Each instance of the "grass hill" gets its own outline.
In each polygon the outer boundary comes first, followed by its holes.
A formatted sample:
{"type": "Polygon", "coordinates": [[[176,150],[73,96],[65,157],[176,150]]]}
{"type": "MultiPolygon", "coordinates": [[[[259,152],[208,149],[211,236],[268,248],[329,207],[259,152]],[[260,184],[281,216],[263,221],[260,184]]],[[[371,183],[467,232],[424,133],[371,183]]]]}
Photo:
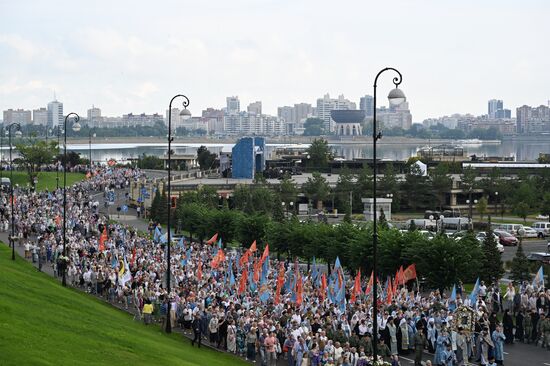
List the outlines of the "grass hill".
{"type": "MultiPolygon", "coordinates": [[[[50,190],[50,191],[55,189],[57,184],[56,182],[57,176],[57,172],[39,172],[38,177],[37,190],[42,191],[46,189],[50,190]]],[[[18,185],[25,188],[28,183],[28,174],[24,171],[13,171],[13,184],[20,184],[18,185]]],[[[82,173],[77,173],[67,172],[67,185],[68,187],[81,180],[85,178],[85,175],[82,173]]],[[[62,187],[63,185],[63,172],[59,172],[59,186],[62,187]]],[[[10,171],[3,171],[1,176],[9,178],[10,176],[10,171]]]]}
{"type": "Polygon", "coordinates": [[[175,333],[168,335],[162,332],[159,326],[153,325],[146,326],[139,322],[132,320],[132,316],[88,295],[69,288],[64,288],[56,281],[47,275],[39,272],[19,256],[14,263],[11,259],[11,252],[7,246],[0,244],[0,365],[190,365],[247,365],[244,361],[226,354],[203,348],[193,348],[188,340],[175,333]]]}

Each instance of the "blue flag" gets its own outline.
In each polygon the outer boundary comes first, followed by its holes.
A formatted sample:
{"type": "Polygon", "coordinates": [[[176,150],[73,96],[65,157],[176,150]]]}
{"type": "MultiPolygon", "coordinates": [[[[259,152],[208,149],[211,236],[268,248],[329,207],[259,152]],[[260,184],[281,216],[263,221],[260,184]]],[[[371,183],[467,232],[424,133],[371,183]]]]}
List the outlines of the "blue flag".
{"type": "Polygon", "coordinates": [[[456,305],[456,285],[453,285],[453,289],[452,290],[450,299],[449,304],[449,309],[450,311],[454,311],[455,310],[457,306],[456,305]]]}
{"type": "Polygon", "coordinates": [[[185,237],[183,235],[178,242],[177,246],[180,248],[184,248],[184,241],[185,237]]]}
{"type": "Polygon", "coordinates": [[[156,226],[154,233],[153,240],[158,243],[161,236],[162,236],[162,232],[161,231],[160,226],[156,226]]]}
{"type": "Polygon", "coordinates": [[[532,283],[532,286],[536,289],[545,287],[544,286],[544,281],[543,266],[541,266],[537,272],[537,273],[532,283]]]}
{"type": "Polygon", "coordinates": [[[335,270],[339,268],[341,268],[341,266],[340,261],[338,256],[335,261],[334,268],[335,270]]]}
{"type": "Polygon", "coordinates": [[[221,250],[222,246],[222,241],[221,236],[218,241],[218,248],[220,248],[221,250]]]}

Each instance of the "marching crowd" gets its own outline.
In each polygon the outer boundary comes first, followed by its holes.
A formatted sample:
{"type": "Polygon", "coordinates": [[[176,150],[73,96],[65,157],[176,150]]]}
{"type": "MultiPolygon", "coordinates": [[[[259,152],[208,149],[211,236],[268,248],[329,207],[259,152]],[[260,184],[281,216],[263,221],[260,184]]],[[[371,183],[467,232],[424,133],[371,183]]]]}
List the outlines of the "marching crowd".
{"type": "MultiPolygon", "coordinates": [[[[373,346],[380,356],[391,365],[399,364],[399,355],[411,356],[419,366],[425,349],[433,354],[433,360],[421,364],[444,365],[463,365],[468,361],[486,365],[504,364],[504,346],[516,341],[530,343],[550,349],[550,291],[535,283],[510,284],[505,294],[500,293],[499,287],[480,283],[473,294],[466,294],[460,284],[452,297],[437,291],[422,293],[410,284],[397,284],[390,298],[380,293],[378,329],[373,330],[371,285],[362,282],[358,289],[356,282],[337,264],[330,275],[319,266],[310,268],[298,263],[270,258],[268,250],[256,250],[255,245],[245,251],[223,249],[215,239],[207,243],[191,242],[182,238],[172,243],[170,267],[172,288],[166,290],[166,237],[159,225],[151,225],[150,236],[139,234],[135,228],[111,222],[99,212],[99,203],[93,199],[92,193],[127,187],[142,174],[139,170],[123,168],[97,170],[87,179],[72,186],[67,192],[67,244],[64,256],[62,238],[63,193],[61,189],[51,192],[16,191],[15,217],[17,242],[25,247],[25,255],[44,265],[52,265],[58,277],[65,271],[68,283],[116,303],[133,312],[146,323],[170,321],[173,328],[180,327],[193,338],[192,344],[200,347],[205,338],[214,346],[263,365],[316,366],[363,366],[372,364],[373,346]],[[458,318],[456,309],[471,308],[472,326],[458,318]],[[379,344],[373,344],[373,331],[378,331],[379,344]]],[[[4,194],[0,210],[2,223],[9,219],[9,198],[4,194]]]]}

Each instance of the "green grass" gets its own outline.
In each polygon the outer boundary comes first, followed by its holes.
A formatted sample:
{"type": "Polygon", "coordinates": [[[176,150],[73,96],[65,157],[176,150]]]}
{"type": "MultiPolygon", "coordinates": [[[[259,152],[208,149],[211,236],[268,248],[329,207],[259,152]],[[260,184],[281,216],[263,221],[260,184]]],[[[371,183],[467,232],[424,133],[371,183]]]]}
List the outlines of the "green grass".
{"type": "Polygon", "coordinates": [[[144,326],[143,323],[132,320],[132,316],[88,295],[72,289],[62,287],[58,282],[47,275],[39,272],[19,256],[12,262],[9,248],[2,244],[0,248],[0,365],[7,365],[198,365],[247,365],[244,361],[227,354],[203,348],[192,348],[189,341],[176,333],[165,335],[157,325],[144,326]]]}
{"type": "MultiPolygon", "coordinates": [[[[57,175],[56,172],[40,172],[38,176],[37,190],[42,191],[47,189],[51,191],[56,188],[56,179],[57,175]]],[[[18,184],[22,187],[26,187],[29,182],[27,173],[23,171],[13,171],[13,184],[18,184]]],[[[67,187],[85,178],[85,175],[82,173],[67,173],[67,187]]],[[[59,171],[59,185],[63,187],[63,173],[59,171]]],[[[3,177],[10,177],[10,171],[3,171],[2,174],[3,177]]]]}

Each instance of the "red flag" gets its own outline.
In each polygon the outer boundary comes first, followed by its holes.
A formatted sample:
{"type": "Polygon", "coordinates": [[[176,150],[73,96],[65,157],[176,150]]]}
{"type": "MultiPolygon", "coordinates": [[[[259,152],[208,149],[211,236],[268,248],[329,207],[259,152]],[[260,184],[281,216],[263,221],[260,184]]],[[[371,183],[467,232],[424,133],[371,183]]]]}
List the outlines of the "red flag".
{"type": "Polygon", "coordinates": [[[257,261],[254,265],[254,270],[253,279],[254,283],[257,283],[259,281],[260,275],[260,270],[262,266],[262,263],[259,261],[257,261]]]}
{"type": "Polygon", "coordinates": [[[266,246],[263,252],[262,256],[260,260],[260,265],[264,264],[263,263],[269,255],[269,246],[267,243],[266,246]]]}
{"type": "Polygon", "coordinates": [[[198,281],[201,281],[202,279],[202,262],[200,259],[198,263],[197,275],[198,281]]]}
{"type": "Polygon", "coordinates": [[[393,297],[392,282],[390,279],[388,282],[388,286],[386,290],[386,304],[391,304],[393,297]]]}
{"type": "Polygon", "coordinates": [[[133,267],[135,262],[136,256],[136,249],[135,246],[132,250],[131,264],[133,267]]]}
{"type": "Polygon", "coordinates": [[[399,284],[401,285],[405,285],[404,276],[404,272],[402,264],[399,269],[399,284]]]}
{"type": "Polygon", "coordinates": [[[222,249],[219,249],[216,255],[212,260],[211,263],[211,267],[215,269],[218,267],[221,262],[225,261],[225,255],[222,249]]]}
{"type": "Polygon", "coordinates": [[[217,241],[218,235],[218,233],[215,234],[205,243],[209,244],[213,244],[217,241]]]}
{"type": "Polygon", "coordinates": [[[369,295],[372,289],[373,283],[373,273],[371,270],[371,275],[365,291],[365,295],[369,295]]]}
{"type": "Polygon", "coordinates": [[[254,240],[254,241],[251,245],[249,249],[250,252],[252,253],[256,251],[257,249],[256,240],[254,240]]]}
{"type": "Polygon", "coordinates": [[[251,251],[247,250],[240,259],[239,262],[240,267],[242,267],[246,264],[247,264],[249,260],[250,252],[251,251]]]}
{"type": "Polygon", "coordinates": [[[404,282],[408,282],[410,280],[416,279],[417,277],[415,264],[412,264],[409,266],[404,270],[403,277],[404,282]]]}
{"type": "Polygon", "coordinates": [[[279,304],[280,300],[280,292],[282,287],[284,283],[285,271],[284,263],[281,262],[280,265],[279,272],[277,280],[277,284],[275,298],[275,305],[279,304]]]}
{"type": "Polygon", "coordinates": [[[298,277],[298,279],[296,285],[296,302],[297,306],[300,306],[302,302],[302,278],[300,274],[298,277]]]}
{"type": "Polygon", "coordinates": [[[105,226],[103,231],[100,237],[99,246],[99,250],[100,252],[105,250],[105,243],[108,237],[107,231],[107,227],[105,226]]]}
{"type": "Polygon", "coordinates": [[[356,300],[356,295],[360,295],[362,291],[361,290],[361,273],[360,268],[356,276],[354,285],[352,291],[351,297],[351,301],[353,304],[356,300]]]}
{"type": "Polygon", "coordinates": [[[55,220],[56,226],[60,226],[61,222],[61,218],[58,214],[55,218],[55,220]]]}
{"type": "Polygon", "coordinates": [[[245,291],[247,282],[248,274],[248,270],[246,269],[242,272],[241,277],[238,289],[238,294],[242,294],[245,291]]]}
{"type": "Polygon", "coordinates": [[[326,278],[325,273],[322,273],[321,280],[320,296],[323,302],[325,298],[325,295],[327,287],[327,282],[326,278]]]}

